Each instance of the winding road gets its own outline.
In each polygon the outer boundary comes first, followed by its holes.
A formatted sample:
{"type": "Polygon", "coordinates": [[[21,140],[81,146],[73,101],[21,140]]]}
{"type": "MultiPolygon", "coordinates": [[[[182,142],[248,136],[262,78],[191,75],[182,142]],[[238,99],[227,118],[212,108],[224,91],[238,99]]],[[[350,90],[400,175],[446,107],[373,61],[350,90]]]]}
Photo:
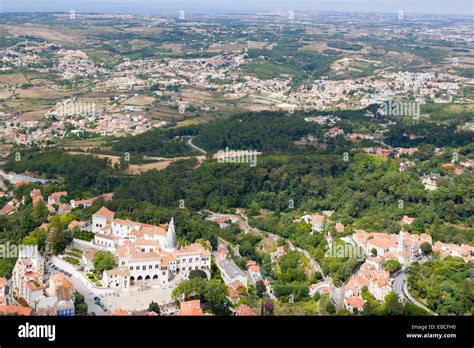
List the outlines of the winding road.
{"type": "Polygon", "coordinates": [[[197,146],[192,143],[193,137],[187,137],[186,142],[187,145],[193,149],[198,151],[205,155],[207,154],[207,151],[197,146]]]}
{"type": "MultiPolygon", "coordinates": [[[[320,265],[316,259],[305,249],[295,246],[289,239],[270,232],[264,231],[254,227],[252,227],[252,230],[270,236],[272,239],[277,240],[283,239],[283,240],[287,241],[290,250],[299,252],[303,254],[310,262],[311,266],[315,271],[320,272],[323,277],[323,282],[326,282],[325,286],[329,288],[331,296],[332,301],[334,301],[337,310],[344,308],[344,294],[342,286],[339,288],[335,286],[330,276],[325,275],[320,265]]],[[[248,223],[248,218],[241,211],[237,213],[248,223]]]]}
{"type": "Polygon", "coordinates": [[[428,308],[417,300],[409,293],[407,285],[407,278],[406,271],[402,270],[395,278],[393,285],[393,289],[399,296],[399,297],[405,301],[409,301],[419,307],[423,309],[432,315],[437,316],[438,314],[428,308]]]}

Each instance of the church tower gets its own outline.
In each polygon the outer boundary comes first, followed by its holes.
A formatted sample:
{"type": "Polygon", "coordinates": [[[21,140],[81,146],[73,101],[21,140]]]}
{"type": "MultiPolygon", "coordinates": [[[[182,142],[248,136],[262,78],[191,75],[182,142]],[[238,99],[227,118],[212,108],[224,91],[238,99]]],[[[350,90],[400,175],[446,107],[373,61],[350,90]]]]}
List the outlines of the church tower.
{"type": "Polygon", "coordinates": [[[174,222],[174,218],[172,218],[169,225],[167,232],[166,238],[165,249],[172,251],[176,249],[177,247],[176,235],[175,230],[174,222]]]}
{"type": "Polygon", "coordinates": [[[404,232],[402,229],[399,233],[398,248],[398,252],[401,252],[405,250],[405,239],[404,232]]]}

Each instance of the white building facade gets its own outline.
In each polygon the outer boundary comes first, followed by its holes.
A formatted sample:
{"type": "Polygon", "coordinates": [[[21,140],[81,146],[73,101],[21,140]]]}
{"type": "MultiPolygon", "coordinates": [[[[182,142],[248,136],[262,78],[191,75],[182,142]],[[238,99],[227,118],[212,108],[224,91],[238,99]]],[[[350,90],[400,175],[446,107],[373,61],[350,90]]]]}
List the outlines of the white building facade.
{"type": "Polygon", "coordinates": [[[114,219],[114,213],[105,208],[101,208],[93,217],[92,225],[97,231],[94,240],[94,244],[114,252],[117,258],[117,269],[105,271],[102,279],[107,286],[130,290],[131,286],[143,284],[156,284],[165,285],[179,273],[185,280],[193,270],[202,270],[209,274],[211,266],[211,251],[197,242],[179,249],[177,241],[173,218],[168,225],[152,225],[121,219],[114,219]]]}

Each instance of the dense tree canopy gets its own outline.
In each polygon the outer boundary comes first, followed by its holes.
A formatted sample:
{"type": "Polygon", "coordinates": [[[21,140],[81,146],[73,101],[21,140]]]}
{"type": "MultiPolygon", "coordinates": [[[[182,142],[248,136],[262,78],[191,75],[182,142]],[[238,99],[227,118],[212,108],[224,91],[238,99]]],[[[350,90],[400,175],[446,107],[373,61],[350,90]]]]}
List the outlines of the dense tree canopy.
{"type": "Polygon", "coordinates": [[[115,267],[116,265],[116,261],[115,257],[111,252],[107,251],[100,250],[95,253],[93,262],[95,271],[100,274],[101,273],[105,270],[109,270],[115,267]]]}
{"type": "Polygon", "coordinates": [[[448,257],[442,260],[436,257],[425,263],[421,264],[415,263],[410,266],[408,272],[408,284],[410,292],[416,297],[425,302],[430,309],[441,315],[472,315],[474,307],[474,284],[470,278],[473,268],[473,263],[464,263],[463,259],[456,257],[448,257]]]}

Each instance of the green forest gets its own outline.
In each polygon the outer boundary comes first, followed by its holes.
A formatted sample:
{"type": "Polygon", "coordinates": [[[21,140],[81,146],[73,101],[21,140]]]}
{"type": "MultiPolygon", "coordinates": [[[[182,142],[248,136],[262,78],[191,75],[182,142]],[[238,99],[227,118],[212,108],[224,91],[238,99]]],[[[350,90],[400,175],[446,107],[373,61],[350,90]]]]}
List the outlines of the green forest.
{"type": "Polygon", "coordinates": [[[408,270],[409,275],[408,284],[411,294],[423,302],[431,309],[441,315],[473,315],[474,291],[474,283],[468,278],[472,276],[474,264],[464,262],[461,258],[455,257],[448,257],[442,260],[435,257],[425,263],[421,264],[415,263],[410,266],[408,270]]]}

